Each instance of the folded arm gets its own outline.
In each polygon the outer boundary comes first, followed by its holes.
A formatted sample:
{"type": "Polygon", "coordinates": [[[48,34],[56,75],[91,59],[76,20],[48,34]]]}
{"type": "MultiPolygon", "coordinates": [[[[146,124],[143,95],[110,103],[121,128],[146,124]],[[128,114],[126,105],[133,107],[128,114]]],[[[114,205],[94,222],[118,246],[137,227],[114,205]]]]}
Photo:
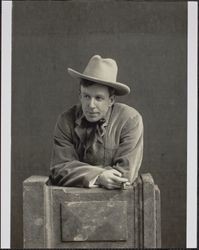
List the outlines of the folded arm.
{"type": "Polygon", "coordinates": [[[138,176],[138,172],[140,168],[143,156],[143,126],[142,117],[138,114],[133,118],[129,118],[122,129],[120,136],[120,143],[113,160],[113,166],[109,166],[107,170],[100,174],[96,182],[108,189],[122,188],[124,183],[128,184],[133,183],[137,176],[138,176]]]}
{"type": "Polygon", "coordinates": [[[91,181],[105,170],[99,166],[93,166],[86,163],[80,161],[77,153],[74,147],[72,136],[69,124],[60,116],[56,125],[54,133],[54,139],[53,150],[50,169],[51,171],[51,180],[54,185],[63,186],[89,187],[91,181]]]}

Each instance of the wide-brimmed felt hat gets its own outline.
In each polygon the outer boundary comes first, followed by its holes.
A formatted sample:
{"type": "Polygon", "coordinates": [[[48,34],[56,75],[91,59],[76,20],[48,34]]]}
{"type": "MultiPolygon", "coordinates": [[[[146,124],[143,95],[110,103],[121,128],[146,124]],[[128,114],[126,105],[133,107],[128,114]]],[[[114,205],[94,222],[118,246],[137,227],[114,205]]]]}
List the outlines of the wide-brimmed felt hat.
{"type": "Polygon", "coordinates": [[[98,55],[94,55],[89,61],[83,73],[79,73],[79,72],[70,68],[68,68],[68,72],[72,77],[80,79],[84,79],[98,83],[107,86],[111,87],[115,89],[115,95],[120,95],[118,96],[125,95],[129,93],[130,93],[130,87],[125,84],[118,82],[117,81],[117,77],[118,69],[116,61],[110,58],[102,58],[102,57],[98,55]]]}

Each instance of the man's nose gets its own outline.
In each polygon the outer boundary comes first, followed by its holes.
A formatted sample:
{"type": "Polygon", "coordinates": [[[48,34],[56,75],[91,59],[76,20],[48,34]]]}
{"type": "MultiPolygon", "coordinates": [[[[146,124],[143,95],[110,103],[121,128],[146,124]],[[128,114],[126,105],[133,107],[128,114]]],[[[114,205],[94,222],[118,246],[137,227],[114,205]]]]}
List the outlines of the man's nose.
{"type": "Polygon", "coordinates": [[[94,98],[91,98],[89,103],[89,107],[92,108],[96,107],[95,106],[95,102],[94,98]]]}

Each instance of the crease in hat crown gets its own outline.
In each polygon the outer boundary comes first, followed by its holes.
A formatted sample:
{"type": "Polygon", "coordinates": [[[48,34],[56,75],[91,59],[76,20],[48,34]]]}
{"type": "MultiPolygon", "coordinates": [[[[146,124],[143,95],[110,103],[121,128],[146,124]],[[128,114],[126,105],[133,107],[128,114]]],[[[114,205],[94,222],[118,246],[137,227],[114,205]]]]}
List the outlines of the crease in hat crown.
{"type": "Polygon", "coordinates": [[[91,77],[97,78],[104,81],[116,82],[118,70],[117,64],[115,61],[115,60],[108,58],[103,59],[101,56],[97,55],[94,55],[89,61],[83,73],[84,74],[91,77]]]}
{"type": "Polygon", "coordinates": [[[72,77],[80,79],[85,79],[104,85],[114,88],[116,90],[115,94],[118,95],[125,95],[130,93],[130,87],[125,84],[118,82],[117,81],[118,68],[117,65],[116,61],[110,58],[103,58],[99,55],[94,55],[89,61],[86,67],[82,73],[79,72],[70,68],[68,68],[68,72],[72,77]]]}

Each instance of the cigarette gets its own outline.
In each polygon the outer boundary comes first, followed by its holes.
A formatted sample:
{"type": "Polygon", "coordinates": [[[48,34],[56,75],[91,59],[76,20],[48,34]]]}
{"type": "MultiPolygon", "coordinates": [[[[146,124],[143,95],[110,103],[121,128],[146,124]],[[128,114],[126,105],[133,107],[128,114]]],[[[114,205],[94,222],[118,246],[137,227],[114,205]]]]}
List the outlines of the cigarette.
{"type": "Polygon", "coordinates": [[[123,183],[122,184],[122,189],[128,189],[131,185],[131,183],[129,182],[125,182],[123,183]]]}

